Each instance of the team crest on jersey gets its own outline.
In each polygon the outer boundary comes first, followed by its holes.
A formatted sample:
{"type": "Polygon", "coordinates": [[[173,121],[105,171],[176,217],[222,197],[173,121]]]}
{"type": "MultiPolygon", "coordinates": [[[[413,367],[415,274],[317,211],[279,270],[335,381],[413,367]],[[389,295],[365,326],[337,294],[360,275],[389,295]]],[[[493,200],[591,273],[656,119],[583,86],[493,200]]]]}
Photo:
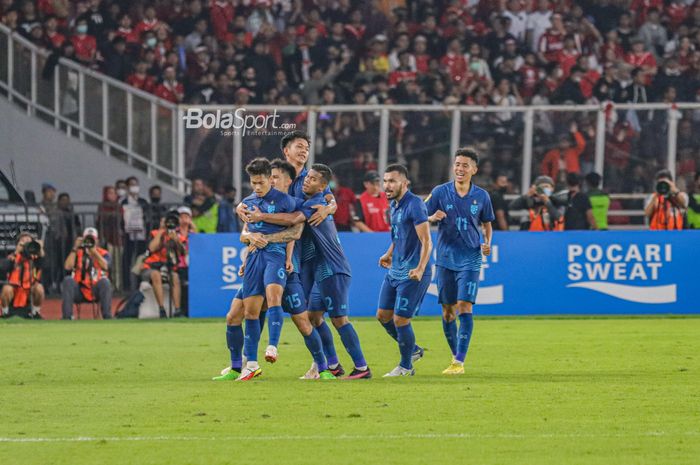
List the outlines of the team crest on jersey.
{"type": "Polygon", "coordinates": [[[446,205],[446,211],[448,211],[454,208],[455,207],[451,204],[447,204],[449,205],[446,205]]]}
{"type": "Polygon", "coordinates": [[[267,209],[267,213],[275,213],[276,210],[275,205],[268,205],[267,209]]]}
{"type": "Polygon", "coordinates": [[[476,215],[478,211],[478,206],[477,204],[473,204],[472,206],[471,204],[470,210],[473,215],[476,215]]]}

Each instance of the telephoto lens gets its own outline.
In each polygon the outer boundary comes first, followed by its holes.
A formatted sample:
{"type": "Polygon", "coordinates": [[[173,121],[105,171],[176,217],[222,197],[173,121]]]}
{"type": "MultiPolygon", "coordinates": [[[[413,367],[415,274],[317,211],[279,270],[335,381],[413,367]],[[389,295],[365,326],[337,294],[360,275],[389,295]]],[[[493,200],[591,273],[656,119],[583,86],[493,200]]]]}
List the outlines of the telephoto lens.
{"type": "Polygon", "coordinates": [[[41,245],[36,240],[32,240],[32,241],[25,243],[24,247],[23,248],[23,254],[28,257],[33,256],[37,256],[40,254],[41,250],[41,245]]]}
{"type": "Polygon", "coordinates": [[[655,187],[656,192],[660,195],[666,196],[670,191],[670,184],[666,181],[662,180],[657,183],[655,187]]]}
{"type": "Polygon", "coordinates": [[[85,236],[83,240],[81,246],[86,249],[89,249],[95,247],[96,243],[95,242],[95,238],[92,236],[85,236]]]}

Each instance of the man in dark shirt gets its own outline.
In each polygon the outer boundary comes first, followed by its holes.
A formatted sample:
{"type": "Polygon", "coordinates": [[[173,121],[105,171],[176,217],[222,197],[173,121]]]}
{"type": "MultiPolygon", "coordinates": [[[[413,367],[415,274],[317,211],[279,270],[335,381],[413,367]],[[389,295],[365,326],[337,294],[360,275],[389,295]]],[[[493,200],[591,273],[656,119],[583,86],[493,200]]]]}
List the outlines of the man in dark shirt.
{"type": "Polygon", "coordinates": [[[574,173],[569,173],[566,180],[569,188],[567,196],[567,204],[564,219],[564,230],[582,230],[597,229],[597,225],[593,216],[592,205],[587,195],[580,191],[580,178],[578,174],[574,173]]]}
{"type": "Polygon", "coordinates": [[[496,230],[506,231],[509,229],[508,222],[508,204],[504,197],[508,189],[508,178],[504,175],[500,174],[496,176],[493,187],[490,192],[491,201],[495,215],[496,221],[493,223],[496,230]]]}

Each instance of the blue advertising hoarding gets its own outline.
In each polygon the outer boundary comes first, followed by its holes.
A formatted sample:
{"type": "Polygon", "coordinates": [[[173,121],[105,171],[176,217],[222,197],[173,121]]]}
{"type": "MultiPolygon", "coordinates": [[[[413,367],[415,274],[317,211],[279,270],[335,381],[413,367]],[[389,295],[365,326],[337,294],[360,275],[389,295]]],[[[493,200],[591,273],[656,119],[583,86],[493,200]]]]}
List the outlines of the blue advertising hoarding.
{"type": "MultiPolygon", "coordinates": [[[[492,255],[484,260],[475,314],[481,315],[611,314],[700,313],[700,231],[636,232],[582,232],[551,233],[494,233],[492,255]]],[[[190,317],[224,317],[241,282],[237,274],[245,248],[234,234],[194,235],[190,237],[190,317]]],[[[340,233],[340,239],[351,265],[353,274],[350,298],[351,316],[371,316],[375,314],[379,290],[386,271],[378,266],[378,259],[386,250],[390,241],[388,233],[359,234],[355,233],[340,233]]],[[[437,287],[433,271],[433,281],[421,309],[420,315],[441,315],[441,309],[437,302],[437,287]]]]}

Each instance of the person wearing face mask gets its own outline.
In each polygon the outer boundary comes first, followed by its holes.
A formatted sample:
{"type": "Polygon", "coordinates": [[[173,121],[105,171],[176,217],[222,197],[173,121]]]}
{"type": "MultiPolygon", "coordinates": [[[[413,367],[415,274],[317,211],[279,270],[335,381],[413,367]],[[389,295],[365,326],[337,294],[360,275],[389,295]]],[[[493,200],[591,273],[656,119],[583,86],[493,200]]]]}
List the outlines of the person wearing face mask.
{"type": "Polygon", "coordinates": [[[146,229],[147,225],[145,216],[149,206],[146,200],[139,196],[140,190],[139,182],[137,178],[132,176],[127,179],[128,193],[126,197],[120,202],[123,213],[123,222],[125,234],[125,242],[124,247],[122,277],[125,290],[134,290],[136,285],[136,280],[132,278],[131,269],[137,257],[146,252],[146,229]]]}
{"type": "Polygon", "coordinates": [[[115,186],[117,198],[119,203],[126,198],[128,192],[127,187],[126,181],[122,179],[120,179],[115,182],[115,186]]]}
{"type": "Polygon", "coordinates": [[[527,231],[563,231],[563,216],[558,209],[556,204],[557,199],[553,197],[554,189],[554,182],[552,178],[548,176],[538,176],[526,194],[521,196],[514,200],[509,204],[509,210],[528,210],[528,215],[521,218],[520,230],[527,231]]]}
{"type": "Polygon", "coordinates": [[[494,229],[502,231],[506,231],[509,229],[508,222],[508,205],[504,197],[508,190],[508,186],[509,184],[507,176],[501,174],[495,175],[495,180],[492,188],[490,192],[491,200],[495,216],[494,229]]]}
{"type": "Polygon", "coordinates": [[[75,50],[75,55],[78,60],[84,64],[89,65],[94,62],[97,49],[97,43],[95,37],[88,34],[88,22],[84,19],[79,19],[76,24],[75,29],[75,35],[72,35],[71,42],[75,50]]]}

